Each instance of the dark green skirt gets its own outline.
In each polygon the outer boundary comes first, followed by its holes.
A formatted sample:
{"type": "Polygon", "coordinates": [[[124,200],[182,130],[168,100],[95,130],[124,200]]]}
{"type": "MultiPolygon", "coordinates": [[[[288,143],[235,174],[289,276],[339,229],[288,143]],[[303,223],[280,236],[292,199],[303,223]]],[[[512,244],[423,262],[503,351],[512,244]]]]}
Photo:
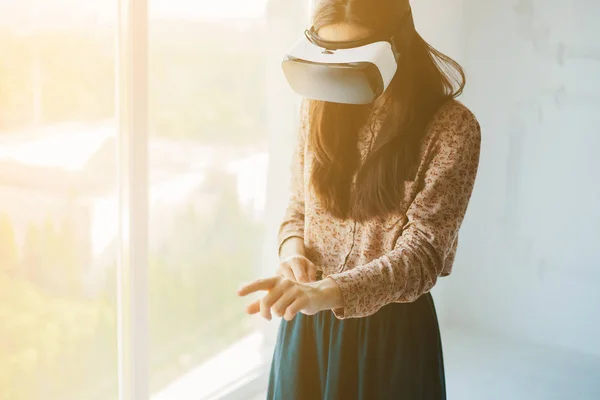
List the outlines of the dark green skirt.
{"type": "Polygon", "coordinates": [[[313,316],[299,314],[290,322],[282,320],[272,361],[267,400],[442,400],[446,398],[443,359],[439,328],[433,300],[430,294],[425,294],[413,303],[387,305],[372,316],[354,319],[338,320],[331,311],[325,311],[313,316]]]}

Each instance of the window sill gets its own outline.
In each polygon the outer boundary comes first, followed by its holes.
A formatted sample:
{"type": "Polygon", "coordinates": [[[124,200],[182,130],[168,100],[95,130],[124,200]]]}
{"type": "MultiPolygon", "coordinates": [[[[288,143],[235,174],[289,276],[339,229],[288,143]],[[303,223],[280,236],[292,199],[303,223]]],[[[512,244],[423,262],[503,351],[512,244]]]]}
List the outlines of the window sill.
{"type": "Polygon", "coordinates": [[[219,399],[226,400],[250,399],[263,393],[266,389],[266,382],[268,370],[267,356],[263,342],[264,334],[260,331],[255,331],[206,362],[188,373],[155,395],[150,398],[154,400],[215,400],[219,399]]]}

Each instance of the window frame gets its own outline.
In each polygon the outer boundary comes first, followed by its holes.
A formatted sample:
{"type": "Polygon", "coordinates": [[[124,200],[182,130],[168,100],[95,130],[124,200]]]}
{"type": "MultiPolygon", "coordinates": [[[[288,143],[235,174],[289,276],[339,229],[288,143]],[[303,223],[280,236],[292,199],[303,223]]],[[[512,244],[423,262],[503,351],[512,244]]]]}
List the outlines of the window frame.
{"type": "Polygon", "coordinates": [[[119,214],[117,275],[118,383],[119,400],[147,400],[149,396],[148,315],[148,173],[147,121],[148,85],[148,0],[117,0],[116,65],[116,113],[118,122],[117,159],[117,175],[119,214]]]}

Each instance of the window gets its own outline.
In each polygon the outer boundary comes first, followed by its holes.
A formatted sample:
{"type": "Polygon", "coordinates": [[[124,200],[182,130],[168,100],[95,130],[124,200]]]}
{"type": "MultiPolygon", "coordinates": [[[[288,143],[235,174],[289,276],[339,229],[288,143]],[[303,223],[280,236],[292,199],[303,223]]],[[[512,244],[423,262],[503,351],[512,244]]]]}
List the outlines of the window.
{"type": "Polygon", "coordinates": [[[116,261],[117,207],[114,153],[117,129],[115,117],[115,8],[100,0],[76,1],[15,2],[0,0],[0,178],[0,399],[38,399],[115,399],[117,395],[116,285],[111,276],[116,261]]]}
{"type": "Polygon", "coordinates": [[[246,301],[234,296],[239,283],[273,272],[276,266],[276,231],[286,203],[291,149],[295,137],[299,100],[288,89],[279,67],[282,54],[306,25],[308,3],[303,1],[257,0],[198,1],[170,0],[0,1],[0,284],[0,399],[140,400],[149,396],[154,400],[226,398],[235,392],[243,398],[262,394],[276,325],[243,315],[246,301]]]}
{"type": "Polygon", "coordinates": [[[158,399],[193,399],[218,395],[252,376],[270,362],[268,329],[256,319],[245,316],[244,307],[248,300],[238,298],[235,293],[241,283],[274,271],[276,267],[275,233],[285,205],[289,159],[277,155],[293,144],[298,100],[285,85],[280,65],[285,50],[302,31],[307,17],[307,4],[260,0],[247,1],[176,1],[151,0],[149,32],[149,183],[150,205],[149,270],[149,351],[151,392],[158,399]],[[276,133],[280,117],[288,126],[276,133]]]}

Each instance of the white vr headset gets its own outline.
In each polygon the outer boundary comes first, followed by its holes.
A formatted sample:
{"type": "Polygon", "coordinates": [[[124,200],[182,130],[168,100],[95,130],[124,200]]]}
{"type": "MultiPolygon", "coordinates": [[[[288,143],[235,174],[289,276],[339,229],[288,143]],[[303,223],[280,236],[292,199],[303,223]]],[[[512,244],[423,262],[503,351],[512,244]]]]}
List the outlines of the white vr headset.
{"type": "MultiPolygon", "coordinates": [[[[312,26],[292,47],[286,54],[282,63],[284,74],[291,88],[299,95],[310,99],[337,103],[352,104],[370,104],[385,91],[396,73],[398,60],[400,55],[397,50],[394,35],[380,35],[360,40],[347,42],[329,41],[324,40],[317,35],[312,26]]],[[[404,26],[407,18],[412,20],[410,10],[401,25],[404,26]]]]}

